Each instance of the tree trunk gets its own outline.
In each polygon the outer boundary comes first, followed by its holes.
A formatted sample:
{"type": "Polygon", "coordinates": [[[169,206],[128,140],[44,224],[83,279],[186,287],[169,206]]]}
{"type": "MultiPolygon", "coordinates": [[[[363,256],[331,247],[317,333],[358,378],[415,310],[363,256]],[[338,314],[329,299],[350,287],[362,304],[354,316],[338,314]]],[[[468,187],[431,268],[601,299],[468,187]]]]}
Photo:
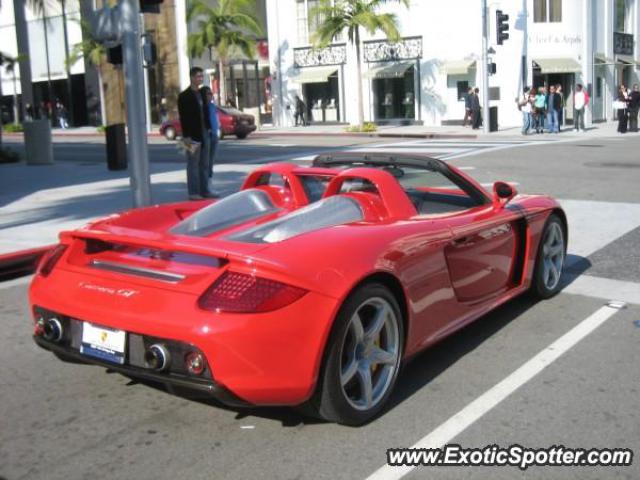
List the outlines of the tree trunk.
{"type": "Polygon", "coordinates": [[[219,105],[227,105],[226,90],[226,81],[224,65],[223,59],[220,58],[218,61],[219,77],[219,105]]]}
{"type": "Polygon", "coordinates": [[[15,64],[12,71],[13,85],[13,102],[14,124],[17,125],[20,123],[20,117],[18,101],[17,86],[17,82],[15,70],[15,64]]]}
{"type": "Polygon", "coordinates": [[[359,29],[360,28],[356,27],[355,34],[356,51],[357,63],[357,91],[358,113],[358,124],[361,129],[364,123],[364,110],[363,101],[362,82],[361,65],[360,42],[360,38],[359,29]]]}
{"type": "Polygon", "coordinates": [[[23,118],[26,118],[27,105],[31,105],[34,115],[36,110],[34,104],[32,83],[29,50],[29,42],[25,12],[25,5],[24,0],[13,0],[14,8],[14,13],[17,43],[19,57],[22,102],[22,112],[23,118]]]}

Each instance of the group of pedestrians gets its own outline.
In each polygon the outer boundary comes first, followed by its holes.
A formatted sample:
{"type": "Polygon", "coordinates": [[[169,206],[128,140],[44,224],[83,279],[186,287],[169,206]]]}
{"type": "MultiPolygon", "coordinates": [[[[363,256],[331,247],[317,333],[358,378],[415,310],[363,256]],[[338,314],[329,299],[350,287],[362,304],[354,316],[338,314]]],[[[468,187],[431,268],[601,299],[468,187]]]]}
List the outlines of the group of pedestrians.
{"type": "Polygon", "coordinates": [[[479,91],[479,87],[469,87],[467,92],[464,97],[465,105],[465,115],[463,121],[463,127],[467,127],[467,124],[471,125],[472,129],[479,129],[482,124],[481,105],[480,107],[479,91]]]}
{"type": "MultiPolygon", "coordinates": [[[[559,133],[563,122],[565,100],[561,84],[548,86],[541,86],[537,88],[524,87],[522,96],[516,99],[517,105],[523,116],[522,134],[526,135],[533,131],[539,134],[544,133],[545,129],[550,133],[559,133]]],[[[588,94],[581,84],[577,84],[573,98],[575,111],[574,120],[575,131],[584,131],[584,110],[589,101],[588,94]]]]}
{"type": "Polygon", "coordinates": [[[203,69],[194,66],[190,71],[190,85],[178,95],[178,110],[187,159],[187,183],[189,199],[194,200],[200,200],[204,198],[214,198],[218,196],[211,188],[211,180],[213,173],[213,167],[218,140],[219,123],[216,105],[213,100],[213,95],[210,87],[202,86],[204,79],[203,69]]]}
{"type": "Polygon", "coordinates": [[[619,87],[615,107],[617,108],[618,120],[618,126],[617,131],[620,133],[627,133],[627,131],[638,132],[638,115],[640,108],[640,89],[638,84],[634,84],[631,90],[627,89],[625,85],[621,84],[619,87]]]}

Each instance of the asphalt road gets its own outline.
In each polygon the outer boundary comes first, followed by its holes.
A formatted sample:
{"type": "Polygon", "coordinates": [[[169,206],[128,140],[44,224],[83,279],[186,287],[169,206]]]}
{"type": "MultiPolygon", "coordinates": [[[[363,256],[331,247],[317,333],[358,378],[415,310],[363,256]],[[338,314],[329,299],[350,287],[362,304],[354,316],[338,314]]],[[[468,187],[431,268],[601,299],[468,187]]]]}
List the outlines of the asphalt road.
{"type": "MultiPolygon", "coordinates": [[[[522,445],[527,447],[628,448],[640,453],[639,375],[640,367],[640,271],[638,254],[640,238],[640,137],[581,139],[565,142],[561,135],[549,143],[522,144],[520,138],[485,144],[480,142],[384,141],[377,139],[327,139],[259,139],[222,144],[220,161],[259,163],[280,154],[304,163],[306,157],[321,149],[346,147],[426,152],[446,157],[482,182],[504,180],[516,183],[520,192],[546,192],[559,198],[569,213],[570,245],[564,291],[549,301],[514,300],[414,359],[405,367],[387,413],[364,427],[352,428],[313,421],[288,408],[235,410],[166,393],[159,389],[136,383],[98,367],[64,364],[32,343],[25,281],[0,284],[0,314],[5,334],[0,337],[0,478],[15,479],[137,478],[191,478],[196,479],[249,478],[308,479],[367,478],[385,464],[388,447],[408,447],[439,432],[452,432],[452,417],[474,405],[486,405],[483,395],[515,373],[517,369],[578,326],[582,329],[609,300],[627,300],[626,309],[607,311],[610,317],[577,342],[569,350],[452,436],[443,434],[447,442],[469,447],[522,445]]],[[[406,478],[587,479],[640,478],[640,468],[636,457],[631,467],[532,467],[524,472],[514,467],[420,467],[407,473],[406,478]]],[[[55,145],[68,162],[99,161],[101,145],[73,142],[55,145]]],[[[171,164],[174,146],[161,143],[151,147],[153,162],[171,164]]],[[[398,478],[397,472],[383,471],[378,478],[398,478]]]]}

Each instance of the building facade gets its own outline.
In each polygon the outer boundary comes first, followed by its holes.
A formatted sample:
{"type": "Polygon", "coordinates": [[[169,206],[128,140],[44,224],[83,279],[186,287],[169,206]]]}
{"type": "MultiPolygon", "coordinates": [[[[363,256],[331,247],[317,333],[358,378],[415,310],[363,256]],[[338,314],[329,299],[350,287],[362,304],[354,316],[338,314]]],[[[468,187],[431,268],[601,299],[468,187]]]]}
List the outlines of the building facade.
{"type": "MultiPolygon", "coordinates": [[[[379,123],[441,125],[460,123],[464,116],[464,94],[468,87],[479,87],[482,92],[482,0],[413,0],[408,9],[398,4],[387,4],[384,10],[397,14],[402,41],[391,45],[381,33],[362,36],[362,76],[358,79],[355,49],[343,33],[329,47],[317,49],[310,43],[317,24],[313,14],[318,0],[267,0],[267,12],[274,119],[275,124],[285,126],[294,124],[294,96],[299,95],[305,100],[310,118],[315,122],[357,123],[357,84],[361,84],[364,100],[365,120],[379,123]]],[[[640,28],[640,14],[637,0],[500,0],[489,2],[488,22],[490,61],[496,64],[496,73],[490,76],[488,88],[490,107],[497,107],[499,124],[503,127],[518,125],[522,119],[514,101],[526,86],[561,84],[566,98],[565,121],[569,124],[573,118],[571,97],[576,84],[581,83],[589,89],[592,102],[586,117],[588,121],[603,121],[615,118],[612,103],[619,82],[629,86],[639,81],[640,54],[636,43],[640,28]],[[509,39],[499,46],[496,41],[496,9],[509,15],[509,39]]]]}

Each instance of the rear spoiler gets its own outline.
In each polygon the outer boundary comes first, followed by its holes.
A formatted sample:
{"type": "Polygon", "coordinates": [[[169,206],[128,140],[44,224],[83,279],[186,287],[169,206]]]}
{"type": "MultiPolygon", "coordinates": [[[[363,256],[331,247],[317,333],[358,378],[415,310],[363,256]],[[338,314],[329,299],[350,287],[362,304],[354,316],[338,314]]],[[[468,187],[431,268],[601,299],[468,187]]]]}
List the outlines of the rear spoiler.
{"type": "Polygon", "coordinates": [[[94,240],[111,244],[118,244],[136,247],[177,252],[230,260],[243,260],[253,253],[265,247],[261,245],[226,241],[219,238],[214,239],[195,237],[177,236],[120,227],[115,227],[113,231],[84,229],[72,231],[65,231],[60,233],[60,240],[69,242],[75,239],[82,240],[94,240]]]}

